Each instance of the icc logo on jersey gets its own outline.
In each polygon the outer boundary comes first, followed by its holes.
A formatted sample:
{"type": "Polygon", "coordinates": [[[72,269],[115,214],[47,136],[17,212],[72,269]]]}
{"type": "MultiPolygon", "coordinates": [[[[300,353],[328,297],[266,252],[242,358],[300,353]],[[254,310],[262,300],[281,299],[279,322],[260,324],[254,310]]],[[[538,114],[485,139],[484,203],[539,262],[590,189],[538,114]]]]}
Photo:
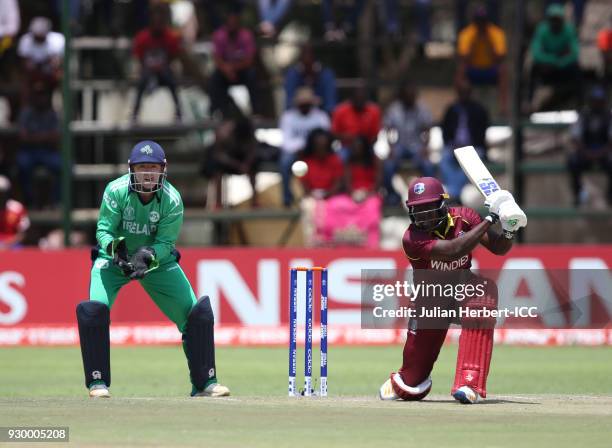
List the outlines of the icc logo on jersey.
{"type": "Polygon", "coordinates": [[[159,213],[155,211],[151,211],[149,215],[149,220],[153,223],[154,223],[158,222],[160,218],[159,213]]]}
{"type": "Polygon", "coordinates": [[[123,214],[123,219],[129,221],[134,220],[135,216],[135,212],[133,207],[129,206],[128,206],[124,209],[123,214]]]}
{"type": "Polygon", "coordinates": [[[414,184],[414,192],[417,194],[422,194],[425,190],[425,184],[421,182],[414,184]]]}

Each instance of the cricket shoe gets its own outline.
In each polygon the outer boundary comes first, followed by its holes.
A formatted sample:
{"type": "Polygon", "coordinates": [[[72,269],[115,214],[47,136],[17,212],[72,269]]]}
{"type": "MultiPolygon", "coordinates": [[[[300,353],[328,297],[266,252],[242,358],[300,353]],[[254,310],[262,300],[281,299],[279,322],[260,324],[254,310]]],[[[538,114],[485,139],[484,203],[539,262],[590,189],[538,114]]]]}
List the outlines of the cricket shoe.
{"type": "Polygon", "coordinates": [[[191,395],[193,397],[222,397],[229,396],[230,392],[229,388],[218,383],[211,383],[207,387],[200,391],[193,391],[191,395]]]}
{"type": "Polygon", "coordinates": [[[110,394],[108,389],[106,385],[104,384],[93,384],[89,389],[89,397],[92,398],[110,398],[110,394]]]}
{"type": "Polygon", "coordinates": [[[462,386],[453,393],[453,397],[458,401],[463,404],[474,404],[483,401],[483,398],[474,390],[467,386],[462,386]]]}
{"type": "Polygon", "coordinates": [[[399,396],[395,392],[392,383],[391,379],[389,378],[382,385],[379,390],[379,397],[381,400],[388,401],[398,400],[399,396]]]}

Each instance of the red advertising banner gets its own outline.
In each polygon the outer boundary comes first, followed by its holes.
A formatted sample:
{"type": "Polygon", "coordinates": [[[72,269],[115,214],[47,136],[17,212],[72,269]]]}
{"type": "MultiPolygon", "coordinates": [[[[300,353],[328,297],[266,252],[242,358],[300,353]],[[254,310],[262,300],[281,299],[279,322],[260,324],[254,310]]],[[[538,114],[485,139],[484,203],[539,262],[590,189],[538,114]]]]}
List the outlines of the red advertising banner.
{"type": "MultiPolygon", "coordinates": [[[[361,269],[404,269],[410,266],[402,251],[343,249],[183,249],[181,265],[198,296],[209,295],[218,326],[216,339],[220,345],[285,344],[287,336],[289,266],[326,266],[329,271],[329,300],[330,344],[335,337],[336,344],[400,342],[404,336],[402,330],[360,330],[361,269]]],[[[75,305],[88,297],[90,258],[87,250],[69,250],[54,252],[26,249],[21,251],[3,253],[0,257],[0,345],[22,345],[73,344],[79,342],[75,324],[75,305]]],[[[474,265],[481,269],[567,270],[574,269],[595,269],[606,270],[612,268],[612,246],[522,246],[514,248],[508,256],[498,257],[481,248],[475,252],[474,265]]],[[[137,282],[132,282],[121,291],[111,313],[114,343],[175,343],[181,338],[178,332],[155,306],[137,282]]],[[[612,344],[610,329],[588,330],[498,330],[498,341],[512,343],[557,344],[561,343],[612,344]]]]}

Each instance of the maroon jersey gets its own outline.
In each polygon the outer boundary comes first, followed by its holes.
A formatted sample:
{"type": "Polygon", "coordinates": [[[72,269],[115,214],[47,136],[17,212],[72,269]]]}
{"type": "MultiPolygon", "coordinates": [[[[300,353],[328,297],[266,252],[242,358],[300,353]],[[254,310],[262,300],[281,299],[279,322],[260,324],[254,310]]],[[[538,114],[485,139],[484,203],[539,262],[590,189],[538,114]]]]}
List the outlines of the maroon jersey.
{"type": "Polygon", "coordinates": [[[431,260],[430,255],[431,251],[437,240],[449,240],[458,238],[478,224],[482,221],[477,212],[470,208],[464,207],[449,207],[448,218],[444,232],[426,232],[418,230],[412,225],[410,225],[403,236],[402,243],[405,254],[409,258],[414,269],[429,269],[445,271],[471,268],[472,253],[463,256],[456,260],[451,261],[431,260]]]}

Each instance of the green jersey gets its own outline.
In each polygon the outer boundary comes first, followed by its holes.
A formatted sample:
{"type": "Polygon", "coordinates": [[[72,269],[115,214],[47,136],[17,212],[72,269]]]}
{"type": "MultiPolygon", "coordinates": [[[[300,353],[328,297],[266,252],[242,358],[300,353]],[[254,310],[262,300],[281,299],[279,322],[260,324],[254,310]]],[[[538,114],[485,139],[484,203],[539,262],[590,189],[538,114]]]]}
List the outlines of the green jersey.
{"type": "Polygon", "coordinates": [[[156,259],[162,264],[168,261],[174,261],[173,250],[183,222],[183,203],[179,193],[169,182],[164,181],[163,186],[149,203],[143,204],[140,199],[139,194],[129,188],[130,173],[111,181],[106,187],[100,209],[97,225],[96,237],[101,247],[100,255],[112,256],[107,251],[109,244],[118,238],[124,237],[130,256],[139,248],[145,246],[152,247],[156,253],[156,259]]]}

